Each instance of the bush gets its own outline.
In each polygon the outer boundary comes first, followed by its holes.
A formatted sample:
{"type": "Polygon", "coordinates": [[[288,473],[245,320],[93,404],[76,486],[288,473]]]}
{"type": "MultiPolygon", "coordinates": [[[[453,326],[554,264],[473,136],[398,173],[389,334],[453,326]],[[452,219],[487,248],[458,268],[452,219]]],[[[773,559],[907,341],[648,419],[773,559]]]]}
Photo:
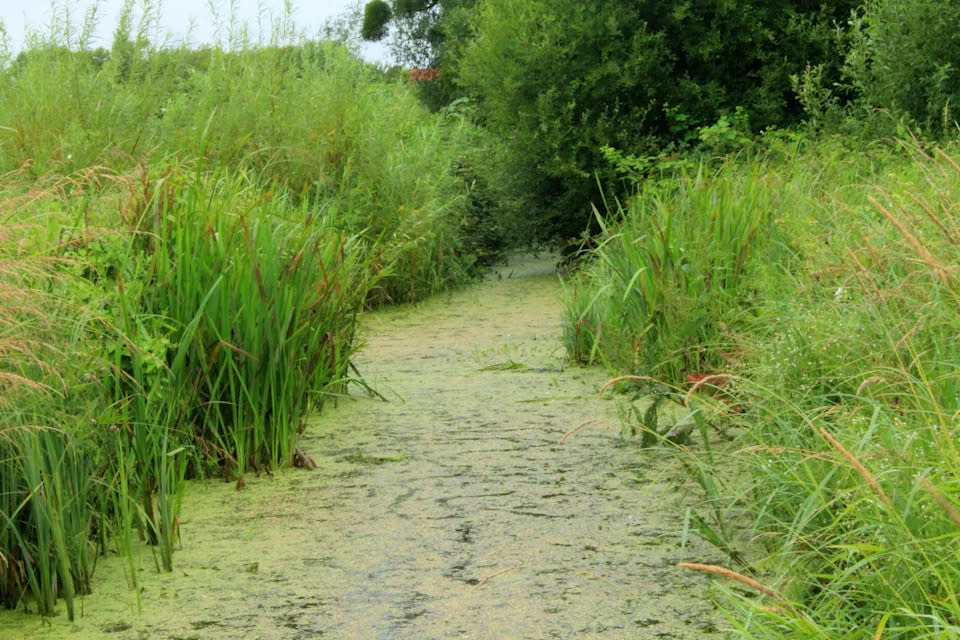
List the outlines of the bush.
{"type": "Polygon", "coordinates": [[[525,177],[526,214],[537,221],[541,236],[578,236],[591,222],[590,203],[597,200],[597,185],[618,191],[622,186],[600,151],[605,145],[637,158],[699,146],[704,133],[707,145],[741,139],[766,128],[794,124],[804,116],[788,80],[810,64],[822,64],[822,76],[829,80],[840,79],[832,23],[847,16],[856,3],[848,1],[822,4],[753,1],[734,5],[723,2],[623,4],[619,3],[530,0],[484,0],[474,8],[472,36],[459,52],[454,73],[463,88],[479,100],[480,111],[491,130],[512,141],[515,173],[525,177]],[[748,123],[751,128],[729,137],[739,123],[748,123]]]}
{"type": "Polygon", "coordinates": [[[957,118],[951,112],[960,97],[960,39],[956,27],[960,19],[960,3],[953,0],[943,1],[869,0],[853,21],[844,70],[847,77],[858,94],[863,106],[888,112],[893,118],[921,128],[926,134],[938,137],[955,135],[957,118]]]}

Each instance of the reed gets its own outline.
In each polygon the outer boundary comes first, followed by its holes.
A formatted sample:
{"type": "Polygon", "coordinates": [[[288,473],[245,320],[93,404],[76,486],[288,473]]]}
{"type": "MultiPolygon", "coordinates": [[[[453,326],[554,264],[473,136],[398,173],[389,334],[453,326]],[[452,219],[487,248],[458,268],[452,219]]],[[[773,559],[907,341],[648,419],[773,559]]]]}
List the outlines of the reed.
{"type": "MultiPolygon", "coordinates": [[[[770,149],[766,156],[681,178],[677,184],[645,186],[608,226],[581,279],[568,286],[567,344],[573,356],[608,364],[621,380],[664,380],[689,401],[701,397],[703,380],[725,380],[723,410],[704,412],[693,406],[702,442],[688,447],[664,441],[701,485],[704,503],[689,508],[685,528],[717,546],[741,567],[742,571],[694,562],[682,566],[728,576],[772,597],[772,605],[718,583],[716,588],[735,638],[945,638],[960,631],[957,513],[960,469],[956,432],[960,406],[958,334],[958,165],[954,150],[878,142],[865,154],[826,139],[801,150],[770,149]],[[712,441],[707,422],[735,437],[730,448],[712,441]]],[[[622,415],[642,421],[637,408],[622,415]]]]}
{"type": "Polygon", "coordinates": [[[761,162],[741,171],[732,163],[715,170],[703,165],[670,181],[652,181],[605,219],[596,214],[604,233],[582,276],[569,287],[565,339],[568,352],[580,361],[605,363],[617,369],[655,376],[672,383],[680,382],[685,373],[696,373],[722,366],[723,327],[736,324],[740,316],[749,312],[752,302],[749,279],[755,263],[776,260],[775,249],[782,240],[777,218],[781,204],[776,195],[778,188],[761,162]]]}
{"type": "MultiPolygon", "coordinates": [[[[749,295],[748,314],[725,319],[736,357],[715,367],[737,376],[725,390],[744,412],[725,412],[711,419],[741,427],[728,455],[719,458],[713,447],[675,449],[704,487],[704,508],[714,516],[709,526],[697,521],[692,531],[745,559],[750,572],[736,574],[775,589],[775,607],[718,584],[717,589],[736,638],[944,638],[958,633],[958,568],[957,477],[960,472],[955,423],[960,410],[957,376],[958,289],[957,284],[957,165],[950,150],[927,151],[910,145],[878,147],[868,160],[823,143],[782,164],[767,165],[768,179],[791,197],[787,236],[776,241],[789,250],[778,267],[741,281],[735,293],[749,295]],[[749,524],[742,537],[723,535],[725,521],[727,533],[749,524]]],[[[736,578],[731,570],[703,569],[736,578]]],[[[612,294],[627,297],[622,288],[612,294]]]]}
{"type": "Polygon", "coordinates": [[[213,180],[180,188],[177,200],[148,212],[153,221],[139,221],[157,242],[150,257],[152,271],[149,280],[158,283],[153,308],[166,310],[180,329],[171,342],[180,345],[169,357],[171,387],[181,403],[168,409],[174,423],[192,424],[197,442],[228,452],[239,473],[265,465],[274,468],[291,462],[302,416],[322,404],[324,396],[344,381],[354,348],[354,313],[363,303],[363,284],[356,240],[336,230],[324,211],[312,212],[303,204],[295,207],[283,193],[259,194],[241,177],[230,180],[213,180]]]}
{"type": "MultiPolygon", "coordinates": [[[[171,571],[179,538],[179,510],[187,477],[218,473],[242,486],[244,474],[291,464],[307,412],[316,410],[347,383],[349,362],[358,347],[354,335],[356,312],[368,305],[419,299],[473,277],[479,254],[491,240],[471,238],[477,227],[469,218],[485,138],[464,116],[431,114],[417,101],[414,88],[359,60],[341,43],[303,41],[286,17],[253,45],[240,28],[229,35],[229,46],[196,50],[153,45],[150,17],[135,25],[128,0],[110,52],[89,50],[88,26],[59,25],[0,71],[0,123],[0,205],[0,474],[0,603],[51,613],[60,597],[72,616],[73,594],[87,591],[97,553],[115,551],[127,557],[131,588],[140,568],[136,537],[150,544],[157,571],[171,571]]],[[[147,1],[143,15],[152,16],[159,6],[147,1]]]]}

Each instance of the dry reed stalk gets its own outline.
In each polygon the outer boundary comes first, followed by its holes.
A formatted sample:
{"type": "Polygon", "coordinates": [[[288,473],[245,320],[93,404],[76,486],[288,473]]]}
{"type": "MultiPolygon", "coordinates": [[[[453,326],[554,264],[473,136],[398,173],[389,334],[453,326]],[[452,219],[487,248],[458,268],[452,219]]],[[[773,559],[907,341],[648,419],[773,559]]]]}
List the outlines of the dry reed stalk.
{"type": "Polygon", "coordinates": [[[920,312],[924,310],[924,308],[931,305],[931,303],[926,303],[916,310],[919,317],[916,323],[895,343],[894,348],[895,350],[899,350],[905,344],[909,342],[915,334],[923,328],[924,322],[924,316],[920,312]]]}
{"type": "Polygon", "coordinates": [[[819,431],[828,442],[850,462],[858,472],[887,506],[888,508],[893,509],[892,503],[880,487],[871,473],[862,465],[858,459],[837,440],[824,428],[820,426],[819,431]]]}
{"type": "Polygon", "coordinates": [[[849,249],[846,250],[858,268],[857,278],[860,280],[862,285],[864,280],[868,284],[873,291],[874,295],[880,300],[882,300],[883,296],[880,290],[876,285],[869,271],[860,261],[854,252],[849,249]]]}
{"type": "Polygon", "coordinates": [[[913,234],[891,213],[872,196],[868,196],[868,200],[887,218],[908,242],[915,251],[941,281],[945,286],[950,284],[950,274],[943,266],[938,263],[931,252],[920,241],[917,237],[913,234]]]}
{"type": "Polygon", "coordinates": [[[960,525],[960,514],[946,498],[930,483],[928,479],[924,478],[921,481],[921,485],[936,501],[959,527],[960,525]]]}
{"type": "Polygon", "coordinates": [[[563,443],[566,439],[566,438],[575,433],[585,426],[592,423],[600,422],[602,420],[599,418],[594,418],[588,420],[581,423],[571,430],[567,432],[559,439],[558,443],[563,443]]]}
{"type": "Polygon", "coordinates": [[[629,380],[632,381],[642,381],[657,384],[661,384],[660,380],[648,376],[636,375],[626,375],[620,376],[607,381],[600,389],[598,393],[598,398],[602,398],[604,392],[607,388],[620,382],[629,380]]]}
{"type": "Polygon", "coordinates": [[[7,372],[0,371],[0,389],[9,389],[18,386],[27,388],[29,390],[38,392],[53,391],[51,387],[20,375],[7,372]]]}
{"type": "Polygon", "coordinates": [[[947,154],[942,149],[938,147],[936,152],[941,158],[945,160],[955,169],[958,174],[960,174],[960,165],[955,161],[947,154]]]}
{"type": "Polygon", "coordinates": [[[794,608],[792,604],[774,590],[751,578],[733,570],[718,565],[694,563],[680,562],[676,566],[683,568],[721,575],[739,582],[774,599],[795,615],[800,616],[799,612],[794,608]]]}
{"type": "Polygon", "coordinates": [[[828,451],[820,451],[822,452],[813,453],[806,456],[800,460],[798,464],[803,464],[811,460],[816,460],[825,459],[829,457],[832,457],[832,453],[828,451]]]}
{"type": "Polygon", "coordinates": [[[864,232],[860,229],[859,234],[863,247],[868,251],[875,264],[879,265],[883,262],[879,253],[872,245],[864,232]]]}
{"type": "Polygon", "coordinates": [[[8,442],[13,442],[12,434],[18,432],[25,432],[49,430],[54,430],[63,433],[62,430],[47,426],[37,425],[9,425],[11,426],[0,427],[0,437],[8,442]]]}
{"type": "Polygon", "coordinates": [[[478,582],[473,588],[477,588],[483,585],[490,580],[494,578],[509,572],[516,570],[525,569],[530,567],[524,565],[507,568],[487,576],[478,582]]]}

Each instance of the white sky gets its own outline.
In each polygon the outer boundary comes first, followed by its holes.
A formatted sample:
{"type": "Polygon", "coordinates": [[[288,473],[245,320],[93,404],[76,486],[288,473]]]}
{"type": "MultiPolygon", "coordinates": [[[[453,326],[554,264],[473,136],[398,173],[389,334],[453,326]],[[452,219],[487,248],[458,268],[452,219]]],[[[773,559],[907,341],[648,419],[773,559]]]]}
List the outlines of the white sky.
{"type": "MultiPolygon", "coordinates": [[[[262,34],[264,41],[269,41],[273,23],[281,19],[284,14],[285,0],[134,0],[134,31],[145,6],[159,11],[158,33],[152,28],[148,35],[152,42],[165,40],[170,44],[180,44],[189,36],[188,44],[195,45],[229,41],[230,6],[238,24],[246,24],[251,41],[256,42],[262,34]]],[[[63,25],[63,16],[69,14],[71,23],[78,32],[89,7],[96,7],[97,25],[91,46],[109,48],[123,0],[0,0],[0,19],[6,31],[10,52],[15,53],[21,49],[27,33],[49,34],[52,15],[61,16],[57,23],[63,25]]],[[[317,35],[327,20],[341,15],[364,0],[291,0],[293,23],[297,31],[312,37],[317,35]]],[[[366,45],[363,52],[364,57],[385,62],[388,56],[382,45],[366,45]]]]}

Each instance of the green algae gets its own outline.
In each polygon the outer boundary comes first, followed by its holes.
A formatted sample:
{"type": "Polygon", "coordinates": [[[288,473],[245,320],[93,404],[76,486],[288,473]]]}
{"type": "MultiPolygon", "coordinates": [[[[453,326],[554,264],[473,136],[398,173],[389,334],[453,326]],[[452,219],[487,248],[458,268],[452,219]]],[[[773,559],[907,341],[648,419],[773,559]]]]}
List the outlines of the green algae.
{"type": "Polygon", "coordinates": [[[567,367],[559,341],[559,287],[549,260],[525,260],[483,284],[420,304],[378,311],[362,320],[367,344],[357,363],[368,382],[392,402],[366,397],[362,389],[311,420],[300,446],[318,463],[316,471],[292,470],[250,479],[242,492],[222,483],[189,483],[181,520],[183,548],[175,554],[173,574],[155,574],[148,547],[139,548],[137,580],[142,611],[121,557],[109,556],[98,562],[93,595],[80,599],[76,623],[15,613],[0,613],[0,638],[220,639],[366,638],[715,638],[716,620],[706,596],[706,577],[674,568],[677,561],[718,562],[717,550],[681,544],[681,498],[691,485],[674,460],[621,439],[617,402],[596,398],[606,378],[602,370],[567,367]],[[524,368],[495,366],[504,362],[524,363],[524,368]]]}

